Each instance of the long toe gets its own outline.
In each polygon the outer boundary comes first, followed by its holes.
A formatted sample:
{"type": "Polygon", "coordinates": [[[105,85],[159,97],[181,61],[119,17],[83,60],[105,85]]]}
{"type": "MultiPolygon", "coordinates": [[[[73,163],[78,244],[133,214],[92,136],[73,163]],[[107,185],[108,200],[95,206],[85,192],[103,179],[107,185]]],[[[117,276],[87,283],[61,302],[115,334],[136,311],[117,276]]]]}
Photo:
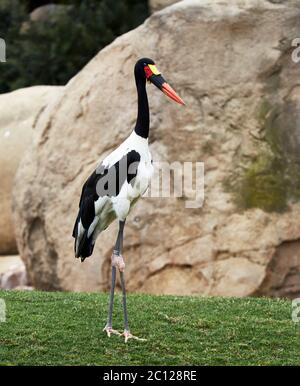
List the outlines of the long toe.
{"type": "Polygon", "coordinates": [[[147,341],[147,339],[137,337],[137,336],[131,334],[129,330],[124,330],[123,334],[121,335],[125,337],[125,343],[127,343],[129,339],[134,339],[140,341],[147,341]]]}
{"type": "Polygon", "coordinates": [[[110,335],[113,334],[120,336],[122,335],[119,331],[115,330],[111,327],[106,325],[103,330],[104,331],[106,332],[108,337],[112,336],[110,335]]]}

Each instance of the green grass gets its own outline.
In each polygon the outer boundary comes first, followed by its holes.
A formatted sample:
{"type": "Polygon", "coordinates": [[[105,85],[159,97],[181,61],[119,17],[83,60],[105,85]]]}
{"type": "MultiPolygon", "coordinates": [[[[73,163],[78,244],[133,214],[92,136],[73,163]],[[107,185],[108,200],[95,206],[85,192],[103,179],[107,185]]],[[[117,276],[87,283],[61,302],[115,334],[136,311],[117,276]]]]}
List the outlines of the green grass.
{"type": "MultiPolygon", "coordinates": [[[[107,294],[84,293],[63,293],[0,291],[0,298],[6,299],[7,321],[0,324],[0,365],[7,365],[193,365],[300,365],[300,324],[293,323],[291,319],[291,302],[286,300],[278,300],[262,298],[219,298],[136,295],[129,295],[128,303],[132,332],[141,337],[148,338],[147,342],[129,341],[126,345],[120,337],[116,336],[109,338],[101,331],[105,323],[108,298],[107,294]]],[[[118,293],[115,299],[114,328],[122,329],[122,317],[121,298],[118,293]]]]}

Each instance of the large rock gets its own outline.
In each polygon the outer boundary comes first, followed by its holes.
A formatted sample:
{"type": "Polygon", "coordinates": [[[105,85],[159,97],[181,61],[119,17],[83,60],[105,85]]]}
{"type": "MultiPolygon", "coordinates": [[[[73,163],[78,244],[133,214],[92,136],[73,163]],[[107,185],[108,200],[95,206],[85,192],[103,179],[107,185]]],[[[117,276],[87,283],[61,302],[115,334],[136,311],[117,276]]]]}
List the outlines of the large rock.
{"type": "Polygon", "coordinates": [[[17,249],[14,233],[11,210],[12,187],[16,171],[26,148],[28,147],[32,140],[32,134],[40,113],[44,109],[51,98],[56,95],[59,88],[46,86],[39,86],[19,90],[9,93],[0,95],[0,178],[1,182],[0,187],[0,254],[12,254],[16,253],[17,249]]]}
{"type": "Polygon", "coordinates": [[[64,4],[47,4],[38,7],[33,10],[30,14],[30,20],[33,22],[45,22],[50,20],[54,20],[61,15],[65,13],[68,8],[70,8],[70,6],[62,5],[64,4]]]}
{"type": "Polygon", "coordinates": [[[26,271],[24,264],[18,255],[11,256],[1,256],[0,261],[0,289],[14,289],[18,287],[26,287],[27,282],[27,278],[26,271]]]}
{"type": "Polygon", "coordinates": [[[38,288],[76,290],[108,290],[110,280],[110,258],[117,231],[116,223],[100,236],[92,257],[83,264],[73,258],[73,240],[71,236],[82,185],[96,163],[128,136],[134,125],[136,114],[136,94],[133,73],[134,61],[143,56],[153,57],[164,75],[185,100],[186,107],[182,108],[169,100],[154,87],[148,87],[152,114],[150,138],[154,161],[205,161],[205,201],[202,208],[186,208],[186,198],[143,198],[129,218],[125,232],[128,290],[161,293],[225,295],[243,296],[257,294],[300,296],[299,248],[300,232],[299,171],[300,119],[300,66],[291,60],[291,41],[300,34],[300,10],[295,2],[247,1],[188,1],[178,3],[152,15],[142,26],[124,35],[100,52],[65,88],[62,96],[52,108],[43,113],[38,123],[39,137],[19,169],[15,192],[15,211],[18,245],[28,270],[30,282],[38,288]]]}
{"type": "Polygon", "coordinates": [[[149,0],[149,4],[151,12],[155,12],[160,10],[179,1],[181,0],[149,0]]]}
{"type": "Polygon", "coordinates": [[[18,266],[24,266],[24,265],[19,255],[9,255],[7,256],[1,256],[0,261],[0,275],[2,275],[13,267],[17,265],[18,266]]]}

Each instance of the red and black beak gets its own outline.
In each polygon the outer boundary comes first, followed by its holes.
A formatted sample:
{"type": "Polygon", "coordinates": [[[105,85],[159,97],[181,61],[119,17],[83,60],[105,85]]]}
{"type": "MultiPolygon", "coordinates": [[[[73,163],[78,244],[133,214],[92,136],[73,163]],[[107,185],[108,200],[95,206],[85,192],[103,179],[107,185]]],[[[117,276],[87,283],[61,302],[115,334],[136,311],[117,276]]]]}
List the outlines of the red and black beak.
{"type": "Polygon", "coordinates": [[[149,79],[149,81],[155,85],[157,87],[166,95],[170,98],[182,105],[185,105],[184,101],[183,101],[175,91],[164,79],[161,75],[152,75],[149,79]]]}
{"type": "Polygon", "coordinates": [[[166,95],[178,103],[182,105],[185,105],[184,101],[183,101],[175,91],[165,80],[158,71],[155,66],[156,65],[148,65],[145,69],[146,77],[149,81],[157,87],[166,95]]]}

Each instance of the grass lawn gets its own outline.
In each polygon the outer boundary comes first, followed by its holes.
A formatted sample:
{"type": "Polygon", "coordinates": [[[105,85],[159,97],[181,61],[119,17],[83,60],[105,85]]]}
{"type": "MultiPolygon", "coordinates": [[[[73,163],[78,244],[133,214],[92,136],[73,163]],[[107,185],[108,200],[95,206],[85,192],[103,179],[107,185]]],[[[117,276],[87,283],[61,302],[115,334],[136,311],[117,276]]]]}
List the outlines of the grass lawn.
{"type": "MultiPolygon", "coordinates": [[[[121,337],[114,335],[109,339],[102,331],[106,321],[108,294],[86,293],[38,292],[0,291],[0,297],[6,301],[7,313],[7,321],[0,324],[0,365],[192,365],[300,365],[300,325],[291,321],[291,302],[287,300],[278,300],[262,298],[219,298],[135,295],[129,295],[128,300],[129,315],[133,334],[149,339],[145,342],[130,340],[126,345],[121,337]]],[[[115,299],[114,328],[122,330],[122,316],[121,297],[118,293],[115,299]]]]}

